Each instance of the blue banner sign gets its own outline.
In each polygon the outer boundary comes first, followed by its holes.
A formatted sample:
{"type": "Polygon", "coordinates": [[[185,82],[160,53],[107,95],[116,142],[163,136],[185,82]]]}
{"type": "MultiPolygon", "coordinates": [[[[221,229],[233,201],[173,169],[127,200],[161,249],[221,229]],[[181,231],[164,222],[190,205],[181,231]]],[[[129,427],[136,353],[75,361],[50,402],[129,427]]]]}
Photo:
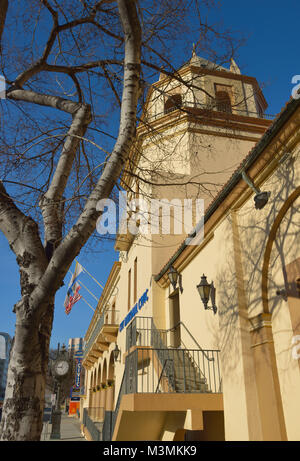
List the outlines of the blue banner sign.
{"type": "Polygon", "coordinates": [[[143,294],[139,300],[135,305],[129,312],[125,318],[120,324],[119,331],[121,332],[126,325],[133,319],[138,312],[144,305],[148,300],[148,294],[147,294],[149,290],[147,288],[146,290],[143,294]]]}
{"type": "Polygon", "coordinates": [[[81,370],[81,363],[82,359],[79,358],[75,360],[77,361],[75,372],[75,386],[76,388],[80,388],[81,370]]]}

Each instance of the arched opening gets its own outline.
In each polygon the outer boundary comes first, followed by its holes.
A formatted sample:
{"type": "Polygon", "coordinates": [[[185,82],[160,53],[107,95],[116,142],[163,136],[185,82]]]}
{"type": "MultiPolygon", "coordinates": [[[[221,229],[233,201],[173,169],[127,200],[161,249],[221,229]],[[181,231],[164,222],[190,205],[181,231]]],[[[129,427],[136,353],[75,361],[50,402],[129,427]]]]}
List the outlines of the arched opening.
{"type": "Polygon", "coordinates": [[[114,358],[113,353],[111,353],[109,362],[108,371],[107,382],[106,411],[113,411],[114,409],[114,381],[115,383],[114,368],[115,364],[114,363],[114,358]]]}
{"type": "Polygon", "coordinates": [[[101,366],[99,363],[97,370],[95,382],[96,392],[95,400],[94,417],[93,419],[96,421],[101,421],[100,398],[101,400],[101,366]]]}
{"type": "Polygon", "coordinates": [[[101,378],[101,383],[100,400],[99,411],[101,414],[102,421],[104,419],[106,402],[107,382],[107,360],[105,359],[103,363],[101,378]]]}
{"type": "Polygon", "coordinates": [[[216,91],[216,107],[217,111],[227,112],[228,113],[232,113],[232,109],[230,96],[227,91],[216,91]]]}
{"type": "Polygon", "coordinates": [[[165,102],[164,109],[164,113],[166,114],[170,112],[174,111],[182,106],[182,98],[180,94],[174,94],[176,95],[169,96],[165,102]]]}
{"type": "Polygon", "coordinates": [[[93,418],[94,414],[95,403],[96,397],[96,371],[95,369],[92,373],[91,377],[90,386],[90,394],[89,405],[89,409],[88,413],[91,418],[93,418]]]}

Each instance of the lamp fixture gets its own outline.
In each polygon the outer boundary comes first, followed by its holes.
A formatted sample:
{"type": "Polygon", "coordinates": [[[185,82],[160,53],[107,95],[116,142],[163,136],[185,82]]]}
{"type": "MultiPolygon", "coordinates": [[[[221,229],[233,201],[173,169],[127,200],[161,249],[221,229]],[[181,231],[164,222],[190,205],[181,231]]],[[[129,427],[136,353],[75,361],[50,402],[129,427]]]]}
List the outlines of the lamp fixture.
{"type": "Polygon", "coordinates": [[[276,291],[276,295],[280,297],[285,301],[289,300],[287,298],[287,293],[285,289],[279,289],[277,290],[276,291]]]}
{"type": "Polygon", "coordinates": [[[182,275],[178,273],[178,271],[172,266],[171,266],[168,273],[168,277],[171,284],[173,288],[173,290],[175,290],[177,285],[177,281],[179,284],[179,288],[181,293],[183,292],[182,281],[182,275]]]}
{"type": "Polygon", "coordinates": [[[117,343],[114,350],[113,349],[113,353],[114,361],[116,362],[121,361],[121,358],[119,359],[121,353],[120,348],[119,350],[117,343]]]}
{"type": "Polygon", "coordinates": [[[242,176],[244,180],[253,191],[255,194],[254,198],[255,206],[256,209],[262,209],[267,203],[269,199],[271,193],[269,192],[263,192],[256,188],[250,178],[246,175],[245,171],[242,171],[242,176]]]}
{"type": "Polygon", "coordinates": [[[215,293],[216,291],[212,280],[211,284],[207,283],[207,278],[203,273],[200,283],[196,286],[204,306],[205,311],[206,310],[213,310],[213,311],[215,315],[217,311],[217,307],[215,304],[215,293]],[[208,305],[209,299],[211,299],[212,305],[210,308],[208,305]]]}

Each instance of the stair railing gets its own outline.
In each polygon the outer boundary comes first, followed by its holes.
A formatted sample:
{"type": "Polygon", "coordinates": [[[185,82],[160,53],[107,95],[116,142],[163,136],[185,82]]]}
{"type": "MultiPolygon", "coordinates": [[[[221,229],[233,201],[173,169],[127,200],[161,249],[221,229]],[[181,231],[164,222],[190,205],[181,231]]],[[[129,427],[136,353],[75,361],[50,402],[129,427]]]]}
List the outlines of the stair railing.
{"type": "MultiPolygon", "coordinates": [[[[164,374],[168,361],[169,362],[173,363],[173,360],[169,358],[167,358],[164,362],[164,364],[159,378],[155,393],[157,393],[159,389],[160,383],[164,374]]],[[[169,381],[169,377],[167,373],[166,372],[166,376],[169,381]]]]}
{"type": "MultiPolygon", "coordinates": [[[[182,321],[180,321],[173,327],[167,330],[164,330],[165,333],[171,332],[176,330],[181,324],[194,342],[199,350],[201,350],[205,357],[208,361],[214,361],[214,357],[209,357],[205,352],[185,325],[182,321]]],[[[183,343],[181,338],[181,342],[185,349],[187,349],[185,345],[183,343]]],[[[154,329],[155,328],[156,330],[156,328],[153,322],[154,329]]]]}

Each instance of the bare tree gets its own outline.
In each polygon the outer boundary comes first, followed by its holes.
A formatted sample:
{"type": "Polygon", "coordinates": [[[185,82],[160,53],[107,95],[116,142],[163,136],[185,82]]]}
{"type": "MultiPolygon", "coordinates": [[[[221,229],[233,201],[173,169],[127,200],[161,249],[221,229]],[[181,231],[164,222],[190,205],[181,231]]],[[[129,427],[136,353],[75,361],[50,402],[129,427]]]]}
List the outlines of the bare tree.
{"type": "MultiPolygon", "coordinates": [[[[39,440],[42,428],[46,374],[56,292],[61,286],[71,264],[94,232],[99,213],[95,208],[99,200],[111,196],[127,160],[135,138],[137,120],[140,116],[148,81],[163,65],[165,74],[181,79],[170,64],[170,39],[176,38],[178,27],[183,31],[188,30],[186,15],[193,2],[183,2],[179,0],[147,1],[123,0],[79,1],[33,0],[23,2],[24,10],[20,11],[8,0],[0,0],[1,11],[0,16],[1,70],[7,81],[7,100],[2,102],[0,159],[1,165],[0,198],[0,227],[16,257],[20,272],[21,299],[14,307],[16,326],[13,346],[9,368],[6,393],[0,430],[1,440],[39,440]],[[116,134],[110,135],[104,122],[115,113],[116,134]],[[100,105],[108,93],[113,96],[114,101],[100,105]],[[109,143],[102,140],[115,137],[113,148],[109,149],[109,143]]],[[[200,38],[215,32],[199,17],[200,38]]],[[[228,38],[228,57],[233,51],[231,42],[228,38]]],[[[214,2],[206,0],[205,5],[214,2]]]]}

